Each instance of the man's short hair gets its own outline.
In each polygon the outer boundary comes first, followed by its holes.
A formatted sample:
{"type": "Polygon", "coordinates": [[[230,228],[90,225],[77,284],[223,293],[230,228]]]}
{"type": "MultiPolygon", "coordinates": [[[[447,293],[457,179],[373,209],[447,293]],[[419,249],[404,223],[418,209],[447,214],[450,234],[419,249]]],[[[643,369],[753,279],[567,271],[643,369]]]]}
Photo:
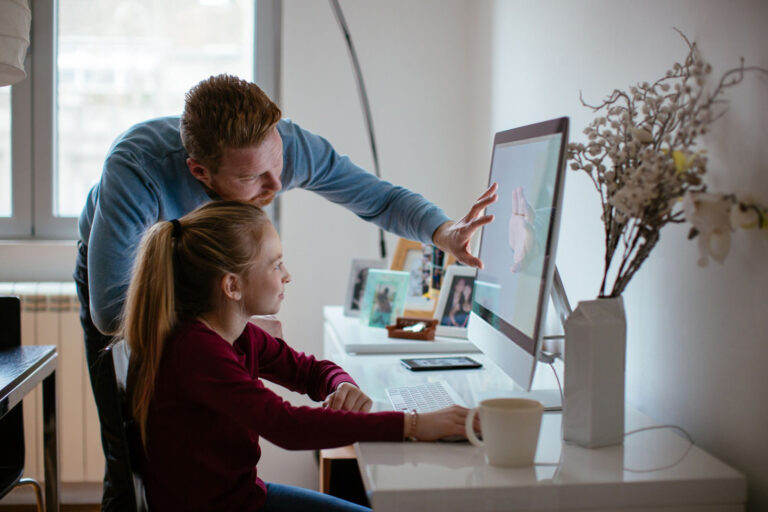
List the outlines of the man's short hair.
{"type": "Polygon", "coordinates": [[[281,112],[278,106],[255,84],[227,74],[220,74],[201,81],[187,92],[180,125],[182,143],[190,156],[207,167],[213,172],[217,172],[225,148],[243,148],[258,145],[281,118],[281,112]]]}

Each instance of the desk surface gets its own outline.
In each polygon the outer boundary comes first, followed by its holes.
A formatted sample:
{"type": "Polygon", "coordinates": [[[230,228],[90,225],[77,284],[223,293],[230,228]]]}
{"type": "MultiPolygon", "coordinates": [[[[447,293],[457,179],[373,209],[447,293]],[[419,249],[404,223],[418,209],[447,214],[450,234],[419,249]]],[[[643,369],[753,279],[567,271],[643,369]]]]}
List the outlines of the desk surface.
{"type": "MultiPolygon", "coordinates": [[[[534,466],[526,468],[499,468],[485,464],[482,451],[467,443],[358,443],[356,449],[363,479],[376,512],[435,507],[442,511],[481,510],[524,510],[583,509],[592,510],[676,506],[670,510],[699,510],[705,506],[724,506],[706,510],[734,510],[723,505],[737,506],[746,500],[746,483],[743,476],[671,431],[664,429],[646,431],[627,436],[624,445],[591,450],[560,443],[560,413],[548,413],[544,416],[534,466]]],[[[629,429],[652,425],[652,421],[636,411],[627,409],[626,424],[629,429]]]]}
{"type": "Polygon", "coordinates": [[[59,512],[58,434],[57,429],[55,371],[58,357],[54,345],[44,346],[23,346],[0,350],[0,418],[21,402],[25,395],[33,390],[37,385],[42,383],[42,398],[43,448],[46,511],[59,512]]]}
{"type": "MultiPolygon", "coordinates": [[[[432,510],[450,511],[471,510],[620,510],[625,509],[664,511],[694,511],[707,507],[708,512],[742,510],[746,497],[746,480],[741,474],[708,454],[671,429],[648,430],[627,436],[623,445],[592,450],[564,444],[561,440],[560,413],[545,413],[534,466],[526,468],[497,468],[486,464],[481,450],[467,443],[357,443],[355,447],[363,480],[375,511],[432,510]]],[[[327,339],[334,331],[326,325],[326,356],[344,367],[373,400],[375,410],[390,409],[384,388],[441,379],[449,382],[470,407],[491,396],[503,396],[515,388],[514,383],[491,361],[482,354],[469,354],[484,364],[483,369],[424,372],[411,372],[399,364],[400,355],[357,355],[345,353],[338,342],[327,339]]],[[[654,421],[632,408],[626,408],[626,431],[654,425],[654,421]]]]}
{"type": "Polygon", "coordinates": [[[0,417],[20,402],[27,393],[55,370],[57,356],[55,346],[51,345],[44,346],[24,346],[0,350],[0,417]]]}
{"type": "Polygon", "coordinates": [[[466,339],[438,336],[432,341],[425,341],[396,338],[389,338],[387,330],[383,328],[374,328],[361,325],[358,318],[344,316],[342,306],[324,306],[324,320],[335,329],[340,340],[343,344],[345,351],[349,353],[368,354],[380,354],[435,353],[478,352],[477,348],[466,339]]]}

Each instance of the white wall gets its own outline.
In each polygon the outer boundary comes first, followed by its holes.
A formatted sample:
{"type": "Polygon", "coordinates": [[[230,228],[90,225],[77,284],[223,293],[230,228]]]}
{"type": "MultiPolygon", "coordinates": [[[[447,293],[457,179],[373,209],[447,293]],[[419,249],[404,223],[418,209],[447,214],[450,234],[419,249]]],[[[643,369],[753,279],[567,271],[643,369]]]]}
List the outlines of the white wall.
{"type": "Polygon", "coordinates": [[[75,241],[0,241],[0,282],[27,281],[70,281],[74,269],[77,252],[75,241]]]}
{"type": "MultiPolygon", "coordinates": [[[[687,226],[668,226],[653,253],[628,287],[625,296],[628,320],[627,400],[657,420],[684,426],[702,447],[748,475],[750,510],[768,509],[768,315],[764,314],[768,290],[768,232],[740,232],[733,235],[731,253],[723,266],[713,263],[707,268],[697,268],[697,243],[686,240],[687,226]]],[[[496,0],[493,9],[493,71],[492,124],[494,131],[562,115],[572,116],[571,140],[581,140],[591,114],[578,103],[580,89],[588,102],[595,103],[617,88],[660,77],[674,62],[684,58],[688,48],[672,27],[677,27],[699,44],[703,56],[713,64],[715,77],[738,64],[742,55],[749,64],[768,68],[768,1],[689,0],[542,2],[496,0]]],[[[768,130],[768,77],[754,74],[726,93],[731,108],[703,140],[710,153],[708,182],[713,190],[747,192],[768,205],[768,146],[764,143],[768,130]]],[[[603,246],[596,193],[584,175],[568,172],[557,262],[571,302],[594,298],[599,287],[603,246]]]]}
{"type": "MultiPolygon", "coordinates": [[[[477,33],[488,16],[479,16],[472,8],[491,5],[485,1],[472,4],[461,0],[404,2],[342,2],[368,88],[383,178],[419,193],[444,208],[449,216],[462,216],[485,186],[490,145],[488,37],[478,38],[477,33]]],[[[360,166],[373,170],[366,130],[346,47],[327,2],[292,0],[284,3],[283,80],[283,112],[287,117],[330,140],[339,152],[348,154],[360,166]]],[[[339,304],[343,302],[351,258],[378,256],[377,228],[312,193],[297,190],[283,195],[281,228],[287,264],[293,275],[282,314],[293,341],[312,350],[317,346],[322,304],[339,304]]],[[[387,234],[389,256],[396,246],[396,236],[387,234]]]]}

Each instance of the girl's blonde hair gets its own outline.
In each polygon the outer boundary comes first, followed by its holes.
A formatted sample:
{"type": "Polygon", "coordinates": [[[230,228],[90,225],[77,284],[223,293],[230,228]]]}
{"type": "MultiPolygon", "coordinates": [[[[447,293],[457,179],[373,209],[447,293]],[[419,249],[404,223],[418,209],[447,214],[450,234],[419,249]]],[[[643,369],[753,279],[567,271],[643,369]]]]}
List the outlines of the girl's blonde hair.
{"type": "Polygon", "coordinates": [[[217,282],[227,273],[241,274],[257,257],[265,227],[271,224],[267,216],[258,206],[232,201],[215,201],[202,206],[178,220],[158,222],[148,230],[141,241],[128,290],[122,318],[121,333],[131,350],[128,380],[132,413],[145,445],[147,417],[165,342],[181,319],[194,318],[213,309],[217,282]]]}

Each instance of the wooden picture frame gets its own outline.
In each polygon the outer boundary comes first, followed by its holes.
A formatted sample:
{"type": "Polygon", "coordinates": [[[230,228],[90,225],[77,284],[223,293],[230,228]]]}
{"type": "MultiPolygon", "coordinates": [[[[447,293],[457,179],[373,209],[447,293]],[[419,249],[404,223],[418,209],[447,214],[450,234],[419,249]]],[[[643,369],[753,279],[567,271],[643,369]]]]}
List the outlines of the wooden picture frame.
{"type": "Polygon", "coordinates": [[[406,261],[409,257],[410,253],[416,252],[423,253],[424,248],[423,243],[403,238],[400,238],[392,258],[390,266],[390,270],[394,270],[401,271],[405,270],[406,261]]]}
{"type": "Polygon", "coordinates": [[[410,277],[407,297],[403,315],[409,317],[432,318],[436,304],[435,300],[430,293],[430,246],[400,237],[389,270],[408,272],[410,277]]]}
{"type": "Polygon", "coordinates": [[[387,268],[387,260],[383,258],[379,259],[352,259],[346,296],[344,304],[344,316],[358,317],[360,313],[360,307],[362,302],[368,270],[373,269],[383,269],[387,268]]]}
{"type": "Polygon", "coordinates": [[[471,267],[456,265],[449,265],[443,278],[441,289],[434,316],[438,321],[436,334],[443,336],[467,338],[467,326],[471,310],[476,270],[471,267]]]}

